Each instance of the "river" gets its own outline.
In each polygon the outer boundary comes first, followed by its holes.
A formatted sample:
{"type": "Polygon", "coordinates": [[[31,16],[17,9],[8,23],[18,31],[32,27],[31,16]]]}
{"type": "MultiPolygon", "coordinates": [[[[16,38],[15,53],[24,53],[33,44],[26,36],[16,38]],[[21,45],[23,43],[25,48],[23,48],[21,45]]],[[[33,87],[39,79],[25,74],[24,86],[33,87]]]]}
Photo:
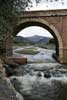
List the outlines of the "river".
{"type": "Polygon", "coordinates": [[[55,50],[50,50],[37,47],[32,46],[28,46],[23,48],[21,47],[20,47],[14,50],[14,56],[15,56],[19,57],[18,56],[22,57],[26,57],[28,60],[28,62],[33,62],[31,63],[36,62],[42,62],[46,63],[50,62],[54,63],[57,62],[53,59],[52,54],[55,53],[55,50]],[[36,48],[34,49],[40,52],[34,55],[26,54],[20,54],[15,52],[15,51],[22,50],[25,48],[36,48]]]}
{"type": "MultiPolygon", "coordinates": [[[[33,56],[31,55],[25,55],[24,56],[29,58],[28,61],[30,62],[31,60],[31,63],[26,63],[28,64],[22,65],[21,65],[17,68],[14,69],[15,73],[14,75],[10,77],[10,79],[15,88],[19,93],[23,95],[24,99],[25,100],[67,100],[67,67],[66,69],[67,65],[62,65],[56,62],[52,57],[52,53],[56,52],[53,50],[48,50],[40,48],[37,49],[40,50],[40,53],[33,56]],[[46,61],[42,63],[41,62],[37,62],[42,60],[43,61],[46,61]]],[[[20,55],[22,56],[24,55],[22,55],[20,55]]]]}

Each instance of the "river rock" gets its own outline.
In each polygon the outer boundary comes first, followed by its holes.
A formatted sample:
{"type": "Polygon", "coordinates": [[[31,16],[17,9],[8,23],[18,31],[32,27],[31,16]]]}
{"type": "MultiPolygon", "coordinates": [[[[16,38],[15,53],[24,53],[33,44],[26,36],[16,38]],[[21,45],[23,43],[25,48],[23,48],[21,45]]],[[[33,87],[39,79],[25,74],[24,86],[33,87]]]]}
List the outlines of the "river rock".
{"type": "Polygon", "coordinates": [[[42,76],[40,71],[38,71],[37,76],[40,77],[42,76]]]}
{"type": "Polygon", "coordinates": [[[18,67],[20,65],[13,60],[14,59],[7,58],[4,62],[4,64],[9,65],[9,66],[15,68],[13,67],[18,67]]]}
{"type": "Polygon", "coordinates": [[[63,77],[63,74],[60,73],[60,71],[56,71],[58,70],[55,71],[51,74],[55,77],[63,77]]]}
{"type": "Polygon", "coordinates": [[[6,71],[4,67],[3,66],[2,60],[0,58],[0,78],[2,78],[6,76],[5,71],[6,71]]]}
{"type": "Polygon", "coordinates": [[[50,78],[51,76],[50,72],[48,71],[49,72],[45,72],[44,75],[45,78],[50,78]]]}
{"type": "Polygon", "coordinates": [[[24,100],[22,95],[18,92],[16,92],[16,96],[18,99],[19,100],[24,100]]]}
{"type": "Polygon", "coordinates": [[[27,62],[27,58],[22,57],[18,57],[16,58],[12,58],[14,61],[15,62],[19,64],[26,64],[27,62]]]}
{"type": "Polygon", "coordinates": [[[9,66],[10,65],[4,64],[3,66],[6,70],[6,76],[10,76],[14,74],[14,69],[9,66]]]}

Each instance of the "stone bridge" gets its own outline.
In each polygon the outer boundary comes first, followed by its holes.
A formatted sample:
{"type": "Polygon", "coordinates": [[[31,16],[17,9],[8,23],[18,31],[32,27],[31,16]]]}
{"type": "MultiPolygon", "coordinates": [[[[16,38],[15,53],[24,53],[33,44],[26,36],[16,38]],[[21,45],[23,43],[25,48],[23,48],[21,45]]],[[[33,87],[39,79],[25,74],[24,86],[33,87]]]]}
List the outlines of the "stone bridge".
{"type": "Polygon", "coordinates": [[[25,28],[31,26],[38,26],[43,27],[43,28],[48,30],[53,36],[55,40],[56,44],[56,52],[57,58],[60,63],[67,63],[67,9],[63,9],[58,10],[53,10],[37,11],[25,11],[20,13],[19,16],[15,17],[9,19],[12,19],[10,20],[12,27],[13,25],[13,29],[12,31],[14,36],[20,31],[25,28]]]}

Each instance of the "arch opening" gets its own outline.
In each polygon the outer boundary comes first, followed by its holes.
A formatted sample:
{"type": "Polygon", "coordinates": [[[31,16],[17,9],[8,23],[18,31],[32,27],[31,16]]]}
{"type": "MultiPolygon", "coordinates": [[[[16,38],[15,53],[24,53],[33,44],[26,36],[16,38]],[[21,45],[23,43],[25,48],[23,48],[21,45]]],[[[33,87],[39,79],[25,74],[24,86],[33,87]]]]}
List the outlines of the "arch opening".
{"type": "Polygon", "coordinates": [[[58,32],[55,27],[46,22],[47,21],[42,20],[38,21],[40,20],[34,20],[30,21],[26,20],[25,22],[20,22],[16,27],[14,31],[14,36],[17,36],[15,35],[21,31],[21,30],[26,28],[29,27],[34,26],[38,26],[43,28],[49,31],[50,33],[53,37],[55,41],[56,49],[56,55],[58,59],[62,58],[61,54],[62,55],[63,55],[63,51],[61,51],[63,50],[59,51],[62,46],[62,40],[58,33],[58,32]]]}
{"type": "MultiPolygon", "coordinates": [[[[43,48],[46,48],[46,49],[54,49],[56,51],[57,56],[59,55],[57,50],[59,49],[57,47],[59,47],[57,39],[48,31],[46,29],[38,26],[29,26],[29,27],[27,27],[20,31],[17,36],[19,36],[30,39],[31,38],[35,40],[32,40],[31,42],[34,42],[35,44],[38,44],[39,43],[41,46],[40,47],[42,46],[43,48]],[[44,45],[46,44],[46,45],[49,45],[49,44],[54,44],[52,45],[54,47],[50,48],[46,46],[43,46],[44,45]],[[37,38],[42,38],[43,40],[41,40],[40,42],[39,41],[37,42],[37,40],[36,40],[37,38]],[[46,37],[47,41],[44,40],[46,37]],[[45,43],[41,45],[41,43],[45,43]],[[43,42],[41,42],[41,41],[43,41],[43,42]],[[49,42],[51,42],[49,43],[49,42]],[[38,33],[37,33],[38,32],[38,33]],[[39,37],[38,37],[39,36],[39,37]],[[33,38],[32,37],[33,37],[33,38]],[[48,42],[47,42],[48,41],[48,42]],[[46,42],[46,43],[45,42],[46,42]]],[[[39,46],[39,45],[38,46],[39,46]]]]}

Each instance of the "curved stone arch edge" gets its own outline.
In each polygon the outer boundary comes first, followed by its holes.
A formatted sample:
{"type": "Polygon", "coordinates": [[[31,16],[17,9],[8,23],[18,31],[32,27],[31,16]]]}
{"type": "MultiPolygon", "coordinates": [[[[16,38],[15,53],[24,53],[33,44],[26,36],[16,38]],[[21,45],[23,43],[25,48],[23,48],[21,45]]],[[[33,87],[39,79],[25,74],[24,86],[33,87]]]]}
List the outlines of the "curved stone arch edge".
{"type": "MultiPolygon", "coordinates": [[[[51,24],[49,24],[49,22],[43,19],[39,18],[27,18],[29,19],[22,20],[18,22],[16,27],[18,28],[18,26],[25,24],[23,23],[31,22],[35,22],[40,23],[49,27],[49,29],[53,31],[53,32],[57,38],[59,46],[59,56],[58,61],[62,63],[63,61],[62,62],[63,58],[63,45],[62,38],[60,34],[56,28],[54,28],[56,27],[51,24]]],[[[18,31],[18,32],[22,30],[21,29],[19,30],[18,31]]],[[[33,25],[34,24],[30,25],[33,26],[33,25]]],[[[48,31],[51,33],[49,30],[48,31]]],[[[24,28],[26,28],[25,26],[24,28]]],[[[37,26],[37,25],[36,24],[36,26],[37,26]]],[[[41,26],[40,25],[40,27],[41,27],[41,26]]],[[[43,26],[43,28],[44,28],[44,27],[43,26]]],[[[46,28],[45,27],[45,29],[46,29],[46,28]]]]}

